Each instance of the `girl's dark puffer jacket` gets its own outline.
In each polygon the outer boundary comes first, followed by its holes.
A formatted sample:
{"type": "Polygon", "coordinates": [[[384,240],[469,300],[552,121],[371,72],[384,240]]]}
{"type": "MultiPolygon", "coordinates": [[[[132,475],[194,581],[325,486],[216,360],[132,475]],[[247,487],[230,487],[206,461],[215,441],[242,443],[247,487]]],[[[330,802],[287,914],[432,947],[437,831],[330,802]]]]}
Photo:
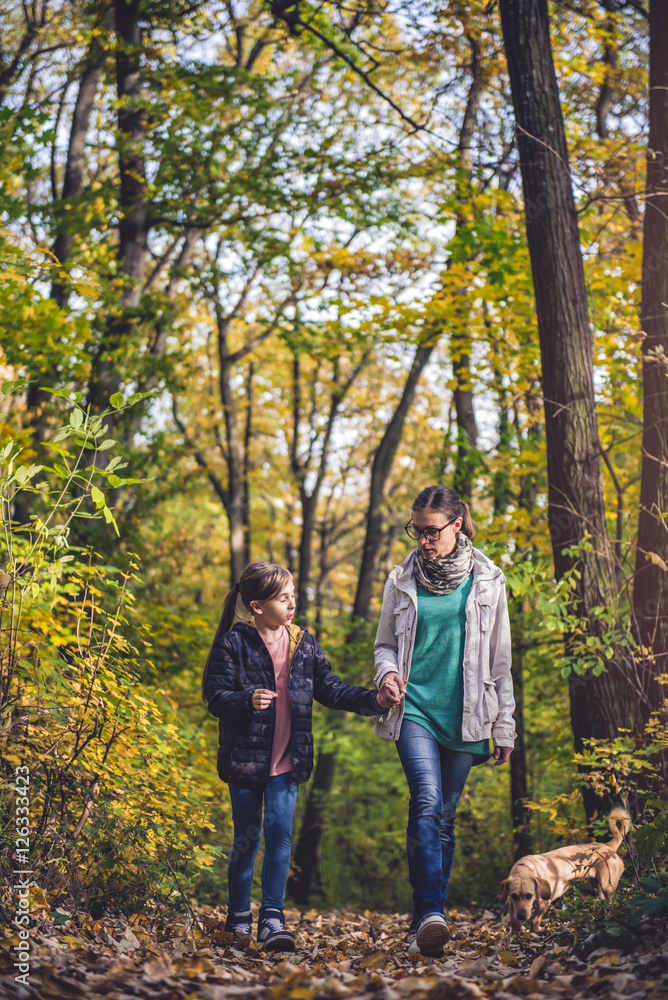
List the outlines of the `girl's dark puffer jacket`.
{"type": "MultiPolygon", "coordinates": [[[[239,622],[232,629],[215,640],[210,657],[205,690],[209,710],[219,721],[218,775],[228,783],[258,788],[264,786],[269,777],[275,722],[275,704],[261,711],[252,706],[252,693],[259,688],[275,690],[275,678],[272,658],[255,627],[239,622]]],[[[312,704],[314,698],[329,708],[356,712],[363,716],[380,716],[384,710],[378,705],[375,691],[346,684],[332,671],[324,651],[310,633],[290,623],[290,659],[288,689],[291,706],[291,724],[292,782],[301,783],[308,781],[313,765],[312,704]]]]}

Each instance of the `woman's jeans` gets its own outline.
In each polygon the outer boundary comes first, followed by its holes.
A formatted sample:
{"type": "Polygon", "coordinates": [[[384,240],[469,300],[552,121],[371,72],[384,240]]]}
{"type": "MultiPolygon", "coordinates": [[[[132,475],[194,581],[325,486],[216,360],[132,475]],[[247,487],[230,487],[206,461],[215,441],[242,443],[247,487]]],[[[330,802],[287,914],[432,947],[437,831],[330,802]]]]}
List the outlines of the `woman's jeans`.
{"type": "Polygon", "coordinates": [[[250,898],[254,872],[254,865],[259,846],[262,827],[264,832],[265,850],[262,871],[262,906],[283,909],[286,886],[290,867],[292,826],[296,803],[298,785],[289,781],[290,773],[284,773],[269,778],[265,787],[258,789],[230,785],[234,830],[234,841],[228,864],[228,912],[241,913],[250,911],[250,898]],[[261,821],[264,803],[264,823],[261,821]]]}
{"type": "Polygon", "coordinates": [[[410,929],[414,930],[424,916],[430,913],[443,913],[454,856],[455,844],[454,824],[456,808],[474,759],[470,753],[449,750],[440,745],[428,730],[409,719],[403,719],[397,747],[410,789],[409,816],[407,834],[407,852],[409,877],[413,890],[414,914],[410,929]]]}

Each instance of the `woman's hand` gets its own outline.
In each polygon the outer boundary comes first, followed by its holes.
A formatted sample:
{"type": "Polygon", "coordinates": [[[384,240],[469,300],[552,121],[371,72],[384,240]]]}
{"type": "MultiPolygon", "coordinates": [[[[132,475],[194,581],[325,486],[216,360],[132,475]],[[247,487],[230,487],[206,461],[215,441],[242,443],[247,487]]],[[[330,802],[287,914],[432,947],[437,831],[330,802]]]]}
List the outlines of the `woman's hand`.
{"type": "Polygon", "coordinates": [[[253,692],[252,699],[252,704],[255,709],[265,709],[269,707],[271,703],[271,701],[277,697],[277,692],[266,689],[257,689],[253,692]]]}
{"type": "Polygon", "coordinates": [[[402,697],[406,689],[406,681],[393,671],[385,675],[382,682],[377,696],[377,700],[380,706],[385,709],[390,708],[400,703],[402,697]]]}
{"type": "Polygon", "coordinates": [[[506,763],[510,758],[512,752],[512,748],[507,746],[494,746],[493,755],[495,761],[495,765],[500,765],[506,763]]]}

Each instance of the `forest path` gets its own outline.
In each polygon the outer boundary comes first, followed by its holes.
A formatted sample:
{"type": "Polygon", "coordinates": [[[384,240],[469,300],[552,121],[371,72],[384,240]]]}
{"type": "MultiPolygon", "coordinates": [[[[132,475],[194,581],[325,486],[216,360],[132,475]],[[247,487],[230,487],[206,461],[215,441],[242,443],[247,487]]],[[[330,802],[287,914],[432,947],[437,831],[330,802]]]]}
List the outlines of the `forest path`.
{"type": "Polygon", "coordinates": [[[573,951],[574,932],[556,913],[548,915],[542,934],[513,936],[497,912],[448,911],[452,937],[440,961],[407,955],[405,940],[408,915],[344,911],[286,911],[286,922],[296,934],[298,949],[293,955],[264,955],[253,941],[245,948],[234,947],[223,930],[224,911],[202,906],[196,913],[199,928],[179,915],[152,919],[141,916],[132,920],[104,917],[96,922],[89,915],[34,905],[36,926],[32,929],[29,986],[15,982],[16,926],[5,923],[0,928],[0,999],[30,1000],[43,997],[49,1000],[190,1000],[325,1000],[329,998],[364,998],[368,1000],[468,1000],[553,997],[622,1000],[668,1000],[668,929],[654,920],[640,924],[632,936],[620,939],[621,948],[597,947],[584,959],[573,951]]]}

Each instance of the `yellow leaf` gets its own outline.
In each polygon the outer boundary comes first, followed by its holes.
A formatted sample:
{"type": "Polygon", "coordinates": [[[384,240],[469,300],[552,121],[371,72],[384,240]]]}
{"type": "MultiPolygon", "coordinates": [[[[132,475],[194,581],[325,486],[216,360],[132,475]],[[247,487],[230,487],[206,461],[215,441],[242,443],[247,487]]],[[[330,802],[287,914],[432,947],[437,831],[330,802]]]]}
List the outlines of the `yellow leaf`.
{"type": "Polygon", "coordinates": [[[519,963],[517,958],[513,952],[507,949],[501,951],[500,956],[499,956],[503,964],[510,967],[517,967],[519,963]]]}
{"type": "Polygon", "coordinates": [[[30,894],[31,910],[42,909],[50,909],[46,894],[40,887],[31,887],[29,890],[30,894]]]}
{"type": "Polygon", "coordinates": [[[376,969],[385,968],[388,963],[387,953],[381,950],[377,950],[363,957],[360,962],[360,969],[376,969]]]}

